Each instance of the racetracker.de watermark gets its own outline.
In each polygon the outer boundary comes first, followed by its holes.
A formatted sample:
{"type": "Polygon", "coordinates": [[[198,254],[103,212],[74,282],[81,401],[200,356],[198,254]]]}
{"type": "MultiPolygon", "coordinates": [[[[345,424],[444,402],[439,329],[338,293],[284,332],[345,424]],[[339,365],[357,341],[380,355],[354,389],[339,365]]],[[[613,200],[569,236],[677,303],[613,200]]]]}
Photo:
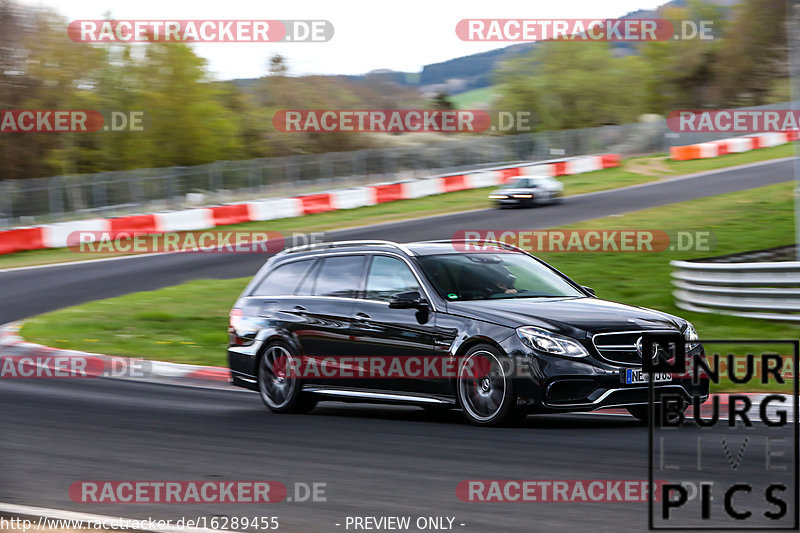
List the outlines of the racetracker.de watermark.
{"type": "Polygon", "coordinates": [[[51,379],[104,377],[109,378],[143,378],[151,373],[152,363],[146,360],[123,357],[99,356],[76,354],[63,354],[53,349],[52,353],[33,353],[26,355],[0,355],[0,379],[51,379]]]}
{"type": "Polygon", "coordinates": [[[273,125],[277,131],[289,133],[294,132],[389,132],[393,133],[412,132],[480,132],[488,130],[492,124],[489,112],[477,110],[393,110],[389,109],[379,110],[321,110],[280,110],[273,117],[273,125]]]}
{"type": "Polygon", "coordinates": [[[660,482],[655,483],[652,490],[648,491],[648,480],[531,480],[483,479],[481,480],[463,480],[457,484],[456,493],[459,500],[469,503],[508,502],[525,503],[602,502],[624,503],[648,501],[651,493],[658,499],[660,482]]]}
{"type": "Polygon", "coordinates": [[[721,109],[719,110],[674,110],[668,114],[667,123],[669,129],[675,132],[709,132],[732,133],[782,132],[800,129],[800,111],[790,109],[764,110],[721,109]]]}
{"type": "Polygon", "coordinates": [[[78,133],[105,132],[144,131],[146,116],[143,111],[127,111],[115,110],[109,111],[87,110],[69,110],[19,109],[17,110],[0,110],[0,133],[61,133],[74,132],[78,133]]]}
{"type": "Polygon", "coordinates": [[[502,250],[498,243],[515,246],[533,253],[548,252],[634,252],[651,253],[671,251],[709,251],[713,249],[714,243],[713,233],[706,231],[676,231],[623,229],[607,230],[504,230],[460,230],[452,236],[452,246],[459,252],[484,252],[493,253],[502,250]]]}
{"type": "Polygon", "coordinates": [[[326,20],[232,20],[228,19],[182,20],[167,19],[151,20],[130,20],[76,20],[71,22],[67,29],[68,36],[75,42],[96,43],[124,42],[129,43],[159,42],[164,43],[213,43],[324,42],[330,41],[334,33],[333,23],[326,20]]]}
{"type": "MultiPolygon", "coordinates": [[[[536,372],[529,356],[523,355],[505,357],[498,362],[492,358],[478,355],[468,356],[377,355],[365,356],[307,356],[280,356],[270,361],[270,368],[276,379],[376,379],[456,379],[473,382],[476,386],[502,377],[511,378],[532,378],[536,372]]],[[[682,373],[671,375],[675,378],[686,378],[692,376],[693,368],[682,373]]],[[[703,375],[698,369],[697,379],[703,379],[703,375]]]]}
{"type": "Polygon", "coordinates": [[[327,501],[327,482],[296,482],[288,484],[273,480],[219,480],[215,481],[203,480],[81,480],[71,484],[68,490],[70,499],[75,503],[88,504],[267,504],[284,502],[305,503],[323,503],[327,501]]]}
{"type": "Polygon", "coordinates": [[[421,356],[374,356],[280,356],[271,362],[272,373],[279,379],[287,378],[306,379],[318,378],[325,379],[357,379],[361,378],[378,379],[483,379],[489,377],[495,377],[498,372],[507,377],[531,377],[530,361],[525,357],[505,358],[498,369],[494,364],[493,359],[481,356],[463,357],[421,356]]]}
{"type": "Polygon", "coordinates": [[[675,23],[665,19],[462,19],[457,24],[455,30],[457,37],[464,41],[493,41],[526,42],[555,40],[562,41],[594,41],[637,42],[683,40],[711,40],[715,38],[713,31],[713,21],[682,20],[675,23]]]}
{"type": "Polygon", "coordinates": [[[277,481],[140,481],[79,481],[72,484],[69,489],[69,496],[75,503],[99,503],[104,504],[135,503],[164,504],[213,503],[229,504],[238,503],[250,503],[263,504],[280,502],[286,498],[287,490],[285,485],[277,481]]]}
{"type": "Polygon", "coordinates": [[[70,233],[67,237],[67,246],[70,251],[78,253],[138,254],[157,253],[275,253],[289,247],[323,243],[324,233],[319,232],[307,233],[284,233],[273,231],[229,231],[214,230],[160,233],[130,230],[118,230],[116,231],[78,231],[70,233]]]}
{"type": "Polygon", "coordinates": [[[532,132],[537,124],[535,115],[531,111],[487,110],[383,109],[379,110],[353,109],[279,110],[273,117],[273,125],[277,131],[285,133],[304,133],[309,132],[324,133],[341,132],[402,133],[425,132],[450,133],[509,132],[532,132]]]}

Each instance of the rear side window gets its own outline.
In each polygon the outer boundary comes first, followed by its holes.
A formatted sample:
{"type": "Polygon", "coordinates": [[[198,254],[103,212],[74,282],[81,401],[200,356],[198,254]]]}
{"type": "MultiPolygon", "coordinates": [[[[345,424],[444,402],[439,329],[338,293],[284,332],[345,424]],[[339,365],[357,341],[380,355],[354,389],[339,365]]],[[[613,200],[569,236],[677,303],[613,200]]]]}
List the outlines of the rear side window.
{"type": "Polygon", "coordinates": [[[292,295],[300,282],[308,271],[314,260],[303,260],[282,265],[271,271],[258,286],[253,292],[251,296],[267,296],[292,295]]]}
{"type": "Polygon", "coordinates": [[[324,259],[318,271],[317,277],[313,292],[314,296],[343,297],[355,298],[359,289],[362,278],[365,260],[365,256],[339,256],[324,259]]]}
{"type": "Polygon", "coordinates": [[[407,265],[401,260],[385,256],[375,256],[372,261],[366,285],[366,299],[389,301],[391,295],[401,292],[412,291],[422,292],[414,275],[407,265]]]}
{"type": "Polygon", "coordinates": [[[299,296],[308,296],[312,295],[313,290],[317,272],[322,261],[317,261],[309,270],[305,277],[296,291],[295,294],[299,296]]]}

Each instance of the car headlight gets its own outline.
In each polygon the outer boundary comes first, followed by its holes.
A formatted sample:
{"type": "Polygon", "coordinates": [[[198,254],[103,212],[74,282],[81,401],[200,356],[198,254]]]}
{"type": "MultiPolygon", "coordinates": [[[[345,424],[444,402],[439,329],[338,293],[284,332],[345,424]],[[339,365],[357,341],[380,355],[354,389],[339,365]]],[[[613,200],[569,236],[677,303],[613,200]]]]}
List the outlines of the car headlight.
{"type": "Polygon", "coordinates": [[[687,322],[686,326],[683,332],[684,339],[687,341],[687,350],[692,350],[699,346],[698,340],[699,338],[697,331],[691,323],[687,322]]]}
{"type": "Polygon", "coordinates": [[[588,356],[588,352],[581,344],[570,338],[550,332],[546,330],[531,326],[525,326],[517,329],[517,333],[521,340],[528,346],[534,349],[547,353],[570,357],[583,357],[588,356]]]}

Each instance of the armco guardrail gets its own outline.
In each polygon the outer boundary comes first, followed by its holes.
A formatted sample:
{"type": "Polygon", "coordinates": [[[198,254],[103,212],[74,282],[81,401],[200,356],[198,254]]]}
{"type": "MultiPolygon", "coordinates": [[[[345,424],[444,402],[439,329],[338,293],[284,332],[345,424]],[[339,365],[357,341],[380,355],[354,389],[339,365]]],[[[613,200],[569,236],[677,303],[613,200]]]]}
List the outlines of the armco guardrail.
{"type": "Polygon", "coordinates": [[[670,261],[674,269],[672,276],[677,307],[691,311],[724,314],[745,317],[800,322],[800,261],[725,263],[694,261],[670,261]]]}

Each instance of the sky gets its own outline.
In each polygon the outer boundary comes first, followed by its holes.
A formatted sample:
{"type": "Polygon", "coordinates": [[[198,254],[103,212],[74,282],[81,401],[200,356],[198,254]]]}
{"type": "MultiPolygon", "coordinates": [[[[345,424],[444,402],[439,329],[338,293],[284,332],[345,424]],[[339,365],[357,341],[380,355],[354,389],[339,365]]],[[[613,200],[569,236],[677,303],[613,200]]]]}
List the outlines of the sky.
{"type": "Polygon", "coordinates": [[[378,68],[419,73],[424,65],[514,44],[465,42],[458,39],[455,32],[456,23],[464,18],[518,19],[615,18],[639,9],[654,9],[667,0],[566,0],[556,1],[534,0],[463,0],[446,2],[441,0],[402,0],[397,2],[341,0],[295,0],[284,2],[240,0],[206,3],[195,0],[139,0],[126,2],[102,0],[16,0],[22,4],[50,8],[70,20],[101,19],[108,13],[115,19],[149,20],[160,19],[330,20],[334,28],[334,37],[327,43],[199,43],[193,45],[197,54],[208,60],[208,70],[215,79],[253,78],[266,75],[270,56],[281,54],[287,59],[291,75],[320,74],[362,74],[378,68]]]}

